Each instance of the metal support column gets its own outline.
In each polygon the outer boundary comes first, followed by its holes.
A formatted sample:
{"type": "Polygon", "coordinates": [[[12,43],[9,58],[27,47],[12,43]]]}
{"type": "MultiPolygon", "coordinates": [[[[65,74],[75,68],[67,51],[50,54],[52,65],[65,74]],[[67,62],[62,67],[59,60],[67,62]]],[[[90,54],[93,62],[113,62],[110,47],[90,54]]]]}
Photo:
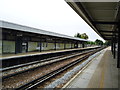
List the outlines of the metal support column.
{"type": "Polygon", "coordinates": [[[82,48],[86,47],[84,45],[84,41],[82,44],[82,48]]]}
{"type": "Polygon", "coordinates": [[[64,42],[64,49],[66,49],[66,42],[64,42]]]}
{"type": "Polygon", "coordinates": [[[56,50],[56,39],[54,43],[55,47],[54,49],[56,50]]]}
{"type": "Polygon", "coordinates": [[[42,37],[40,35],[40,40],[39,44],[40,42],[39,48],[40,46],[40,50],[39,50],[41,53],[42,49],[41,51],[42,43],[42,38],[41,40],[42,37]]]}
{"type": "Polygon", "coordinates": [[[1,54],[5,53],[2,51],[4,50],[3,39],[2,40],[2,50],[1,54]]]}
{"type": "Polygon", "coordinates": [[[111,40],[111,51],[113,55],[113,40],[111,40]]]}
{"type": "Polygon", "coordinates": [[[120,68],[120,24],[117,26],[119,26],[118,29],[118,46],[117,59],[117,68],[120,68]]]}
{"type": "Polygon", "coordinates": [[[71,43],[71,50],[72,48],[72,41],[71,43]]]}
{"type": "Polygon", "coordinates": [[[116,43],[114,41],[113,46],[113,54],[114,60],[116,57],[116,49],[115,51],[116,47],[116,43]]]}
{"type": "Polygon", "coordinates": [[[20,36],[16,36],[15,45],[15,54],[23,52],[22,51],[22,37],[20,36]]]}
{"type": "Polygon", "coordinates": [[[118,8],[118,12],[117,17],[118,15],[117,19],[119,23],[118,24],[118,45],[117,58],[117,68],[120,68],[120,2],[119,0],[118,8]]]}
{"type": "Polygon", "coordinates": [[[28,52],[28,40],[26,43],[26,52],[28,52]]]}
{"type": "MultiPolygon", "coordinates": [[[[0,33],[1,31],[0,35],[0,39],[2,40],[1,43],[2,41],[1,45],[2,43],[1,47],[2,45],[2,51],[0,53],[2,54],[0,56],[4,55],[3,54],[3,47],[4,49],[3,44],[3,35],[2,28],[0,28],[0,33]]],[[[2,65],[2,59],[0,62],[0,66],[1,70],[2,68],[3,63],[2,65]]]]}

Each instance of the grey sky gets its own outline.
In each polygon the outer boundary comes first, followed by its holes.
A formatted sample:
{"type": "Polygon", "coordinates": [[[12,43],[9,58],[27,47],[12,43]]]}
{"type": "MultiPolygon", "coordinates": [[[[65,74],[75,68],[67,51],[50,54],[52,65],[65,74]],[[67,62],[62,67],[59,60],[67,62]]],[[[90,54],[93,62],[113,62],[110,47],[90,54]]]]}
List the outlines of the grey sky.
{"type": "Polygon", "coordinates": [[[0,19],[2,20],[11,22],[23,25],[37,28],[45,30],[59,33],[71,36],[74,36],[77,32],[82,33],[87,33],[88,37],[89,35],[89,40],[95,41],[93,40],[99,39],[104,40],[93,31],[89,25],[87,25],[75,11],[63,0],[0,0],[0,19]]]}

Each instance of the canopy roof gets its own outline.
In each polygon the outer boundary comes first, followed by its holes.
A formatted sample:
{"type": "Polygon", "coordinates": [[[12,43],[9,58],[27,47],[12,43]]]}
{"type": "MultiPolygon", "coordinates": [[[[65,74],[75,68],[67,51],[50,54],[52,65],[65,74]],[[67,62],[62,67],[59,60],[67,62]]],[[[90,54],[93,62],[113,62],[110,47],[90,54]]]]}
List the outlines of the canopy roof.
{"type": "Polygon", "coordinates": [[[94,31],[98,33],[103,39],[108,40],[112,40],[113,37],[116,37],[117,39],[118,32],[117,34],[118,30],[117,28],[118,24],[118,21],[120,21],[120,6],[119,2],[78,2],[80,0],[77,0],[77,2],[73,2],[75,1],[73,0],[66,0],[69,2],[67,2],[78,14],[78,15],[82,17],[82,20],[83,18],[86,22],[87,23],[94,29],[94,31]]]}
{"type": "Polygon", "coordinates": [[[3,28],[14,29],[12,30],[21,31],[28,32],[35,33],[39,34],[52,36],[62,38],[74,40],[85,42],[90,41],[88,40],[79,38],[70,36],[57,33],[44,30],[38,29],[31,27],[20,25],[13,23],[0,20],[0,27],[3,28]]]}

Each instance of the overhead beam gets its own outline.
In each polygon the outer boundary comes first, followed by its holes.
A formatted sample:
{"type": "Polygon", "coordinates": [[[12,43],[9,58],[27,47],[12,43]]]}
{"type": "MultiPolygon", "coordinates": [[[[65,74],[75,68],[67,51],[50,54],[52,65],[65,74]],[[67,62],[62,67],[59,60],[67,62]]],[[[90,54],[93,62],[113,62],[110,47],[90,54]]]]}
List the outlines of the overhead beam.
{"type": "Polygon", "coordinates": [[[108,33],[119,33],[117,31],[113,31],[105,30],[98,30],[99,32],[108,33]]]}
{"type": "Polygon", "coordinates": [[[113,40],[111,38],[107,38],[106,40],[113,40]]]}
{"type": "Polygon", "coordinates": [[[114,35],[103,34],[105,37],[108,36],[116,36],[114,35]]]}
{"type": "Polygon", "coordinates": [[[114,37],[116,35],[103,35],[106,37],[110,37],[110,36],[114,37]]]}
{"type": "Polygon", "coordinates": [[[97,21],[93,21],[94,24],[107,24],[118,25],[118,22],[107,22],[97,21]]]}
{"type": "Polygon", "coordinates": [[[116,34],[112,34],[102,33],[103,36],[119,36],[116,34]]]}

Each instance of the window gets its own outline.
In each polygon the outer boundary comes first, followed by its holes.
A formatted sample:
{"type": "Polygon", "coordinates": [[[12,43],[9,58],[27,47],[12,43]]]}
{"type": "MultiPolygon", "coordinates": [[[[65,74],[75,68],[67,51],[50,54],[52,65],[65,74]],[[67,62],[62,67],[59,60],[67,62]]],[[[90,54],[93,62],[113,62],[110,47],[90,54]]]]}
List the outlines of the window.
{"type": "Polygon", "coordinates": [[[59,42],[58,47],[60,47],[60,43],[59,42]]]}
{"type": "Polygon", "coordinates": [[[40,43],[38,41],[37,46],[38,47],[40,47],[40,43]]]}

